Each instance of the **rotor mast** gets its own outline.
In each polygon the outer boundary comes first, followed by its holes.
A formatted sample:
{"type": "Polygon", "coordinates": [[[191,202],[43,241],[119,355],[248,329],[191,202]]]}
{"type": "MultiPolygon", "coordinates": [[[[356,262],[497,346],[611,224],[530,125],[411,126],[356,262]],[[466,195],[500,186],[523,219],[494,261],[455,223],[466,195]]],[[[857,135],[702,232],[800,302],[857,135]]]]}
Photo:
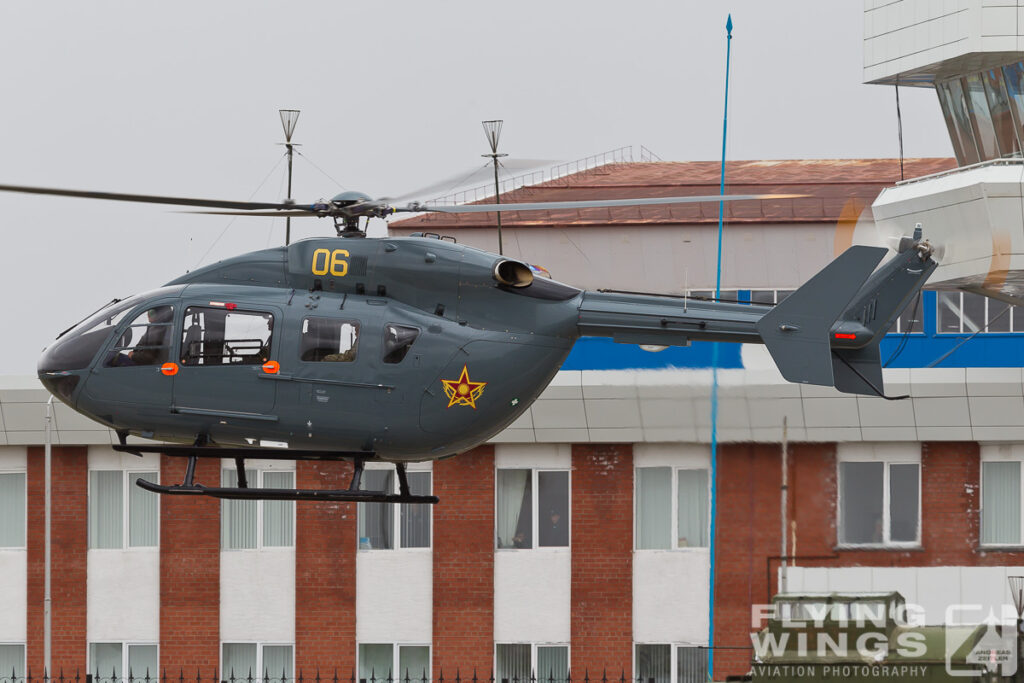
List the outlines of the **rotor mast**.
{"type": "MultiPolygon", "coordinates": [[[[480,156],[490,157],[493,162],[495,189],[495,204],[500,204],[500,193],[498,173],[498,158],[508,156],[507,154],[498,154],[497,149],[503,124],[503,120],[490,120],[481,122],[491,149],[491,153],[480,156]]],[[[503,254],[503,249],[501,227],[501,211],[496,211],[497,225],[498,249],[499,256],[503,254]]]]}
{"type": "MultiPolygon", "coordinates": [[[[296,145],[291,142],[292,136],[301,110],[297,110],[281,109],[279,113],[286,139],[285,143],[288,162],[287,197],[286,203],[294,203],[292,196],[293,149],[296,145]]],[[[286,217],[286,246],[290,244],[290,217],[286,217]]]]}

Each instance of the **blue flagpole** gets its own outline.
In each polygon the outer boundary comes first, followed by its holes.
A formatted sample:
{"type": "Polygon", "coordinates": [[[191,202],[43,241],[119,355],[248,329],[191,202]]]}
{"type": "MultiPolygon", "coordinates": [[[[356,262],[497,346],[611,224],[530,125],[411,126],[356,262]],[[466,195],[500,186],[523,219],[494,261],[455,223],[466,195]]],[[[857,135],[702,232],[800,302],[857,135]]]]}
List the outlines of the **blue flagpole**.
{"type": "MultiPolygon", "coordinates": [[[[714,680],[714,624],[717,496],[717,444],[719,342],[713,342],[712,355],[711,422],[710,488],[709,589],[708,663],[707,670],[709,680],[714,680]]],[[[726,24],[727,34],[727,53],[723,123],[720,194],[725,195],[725,168],[729,73],[733,22],[729,13],[726,24]]],[[[722,253],[724,200],[719,201],[715,299],[721,298],[722,253]]]]}

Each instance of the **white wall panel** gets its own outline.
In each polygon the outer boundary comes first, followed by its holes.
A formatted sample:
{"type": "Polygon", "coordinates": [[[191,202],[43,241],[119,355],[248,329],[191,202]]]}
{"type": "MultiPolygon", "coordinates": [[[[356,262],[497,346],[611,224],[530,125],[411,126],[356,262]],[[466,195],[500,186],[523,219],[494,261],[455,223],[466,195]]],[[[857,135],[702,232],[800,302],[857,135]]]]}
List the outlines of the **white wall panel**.
{"type": "Polygon", "coordinates": [[[708,620],[708,590],[709,552],[703,548],[674,551],[635,551],[634,557],[633,604],[634,642],[672,642],[698,645],[707,644],[708,620]]]}
{"type": "Polygon", "coordinates": [[[494,577],[494,637],[496,642],[545,642],[552,643],[569,642],[571,638],[570,605],[571,587],[571,552],[557,547],[527,550],[505,550],[495,552],[494,577]]]}
{"type": "Polygon", "coordinates": [[[159,638],[159,551],[155,548],[126,550],[88,550],[87,563],[87,641],[92,642],[121,642],[126,641],[157,642],[159,638]]]}
{"type": "Polygon", "coordinates": [[[220,567],[220,593],[221,603],[220,622],[221,640],[225,642],[259,641],[289,643],[294,642],[295,606],[295,553],[292,548],[255,551],[222,551],[220,567]]]}
{"type": "Polygon", "coordinates": [[[433,555],[429,549],[358,551],[356,561],[356,638],[360,643],[428,643],[432,641],[433,555]]]}
{"type": "MultiPolygon", "coordinates": [[[[27,552],[23,549],[0,550],[0,642],[25,642],[27,635],[27,598],[26,594],[27,578],[27,552]]],[[[0,471],[11,472],[25,472],[27,468],[27,451],[25,447],[0,446],[0,471]]]]}

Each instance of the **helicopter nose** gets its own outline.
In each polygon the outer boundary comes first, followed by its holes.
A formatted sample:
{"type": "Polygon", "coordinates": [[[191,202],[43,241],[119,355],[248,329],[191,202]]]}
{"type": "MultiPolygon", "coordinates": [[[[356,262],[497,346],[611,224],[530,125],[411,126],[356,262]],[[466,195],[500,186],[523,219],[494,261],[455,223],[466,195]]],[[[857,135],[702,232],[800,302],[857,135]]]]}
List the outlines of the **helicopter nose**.
{"type": "Polygon", "coordinates": [[[73,394],[79,383],[81,378],[79,374],[68,371],[60,371],[62,372],[39,373],[39,379],[47,390],[56,397],[69,405],[74,405],[73,398],[73,394]]]}

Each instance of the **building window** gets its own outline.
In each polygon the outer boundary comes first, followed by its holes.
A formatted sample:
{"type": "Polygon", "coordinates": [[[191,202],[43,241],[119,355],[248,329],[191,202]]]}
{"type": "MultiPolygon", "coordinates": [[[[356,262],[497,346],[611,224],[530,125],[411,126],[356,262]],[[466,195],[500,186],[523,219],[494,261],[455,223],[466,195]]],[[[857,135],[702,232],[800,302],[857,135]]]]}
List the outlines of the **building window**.
{"type": "Polygon", "coordinates": [[[92,470],[89,474],[89,547],[93,549],[118,549],[142,547],[156,547],[158,543],[158,495],[138,487],[135,482],[139,478],[158,484],[158,473],[154,471],[92,470]]]}
{"type": "Polygon", "coordinates": [[[157,644],[111,643],[89,643],[89,665],[88,669],[96,683],[119,683],[130,676],[134,680],[158,679],[158,648],[157,644]]]}
{"type": "Polygon", "coordinates": [[[300,346],[300,360],[308,362],[350,362],[355,360],[358,345],[359,325],[358,321],[313,317],[303,319],[300,346]]]}
{"type": "MultiPolygon", "coordinates": [[[[0,548],[26,548],[26,472],[0,472],[0,548]]],[[[3,675],[3,669],[0,669],[0,675],[3,675]]]]}
{"type": "Polygon", "coordinates": [[[900,457],[887,458],[884,452],[876,457],[862,458],[857,456],[841,459],[838,470],[839,486],[839,544],[844,545],[917,545],[920,538],[920,466],[918,453],[915,461],[900,457]]]}
{"type": "Polygon", "coordinates": [[[635,649],[635,669],[638,683],[705,683],[707,679],[707,662],[708,652],[707,648],[665,644],[636,644],[635,649]],[[671,656],[674,648],[676,657],[671,656]]]}
{"type": "Polygon", "coordinates": [[[953,292],[942,291],[937,293],[937,333],[973,333],[978,331],[991,333],[1004,332],[1024,332],[1024,316],[1015,316],[1015,306],[978,294],[957,291],[953,292]]]}
{"type": "Polygon", "coordinates": [[[791,294],[794,290],[751,290],[750,295],[750,299],[751,303],[771,305],[776,305],[780,303],[791,294]]]}
{"type": "Polygon", "coordinates": [[[10,676],[11,683],[24,678],[25,674],[25,666],[26,652],[24,644],[0,643],[0,681],[10,676]]]}
{"type": "Polygon", "coordinates": [[[540,683],[547,681],[565,681],[569,672],[569,646],[564,644],[496,644],[496,683],[529,683],[533,681],[540,683]]]}
{"type": "Polygon", "coordinates": [[[895,323],[890,329],[888,333],[897,334],[906,334],[910,333],[921,334],[924,332],[923,296],[922,292],[918,292],[915,298],[906,307],[900,314],[895,323]]]}
{"type": "Polygon", "coordinates": [[[1024,119],[1024,95],[1022,91],[1022,72],[1024,64],[1018,62],[1001,68],[997,67],[936,84],[939,101],[958,163],[962,166],[994,159],[1021,156],[1021,124],[1024,119]]]}
{"type": "MultiPolygon", "coordinates": [[[[421,504],[402,504],[398,506],[387,503],[358,503],[358,526],[359,546],[360,550],[393,549],[397,547],[405,549],[416,548],[431,548],[431,524],[432,506],[421,504]]],[[[397,475],[393,469],[365,469],[360,484],[361,489],[398,493],[397,475]]],[[[407,477],[411,495],[431,495],[431,471],[407,471],[407,477]]]]}
{"type": "Polygon", "coordinates": [[[293,646],[288,644],[234,643],[223,643],[222,654],[221,681],[258,681],[262,683],[286,683],[293,680],[293,646]]]}
{"type": "Polygon", "coordinates": [[[359,683],[371,681],[431,681],[430,649],[429,645],[418,645],[365,643],[358,646],[358,657],[359,683]]]}
{"type": "MultiPolygon", "coordinates": [[[[293,501],[265,500],[221,500],[221,548],[227,550],[278,548],[294,546],[295,505],[293,501]]],[[[295,485],[295,472],[278,470],[252,470],[245,468],[247,483],[252,487],[279,489],[293,489],[295,485]]],[[[222,470],[222,486],[231,488],[238,487],[238,469],[226,468],[222,470]]]]}
{"type": "Polygon", "coordinates": [[[1021,461],[1017,459],[1002,461],[982,461],[981,466],[981,543],[987,545],[1018,545],[1022,544],[1021,535],[1022,494],[1021,485],[1021,461]]]}
{"type": "Polygon", "coordinates": [[[497,492],[496,531],[496,545],[502,549],[526,549],[538,547],[569,547],[570,537],[569,472],[564,470],[498,469],[496,479],[497,492]]]}
{"type": "Polygon", "coordinates": [[[709,502],[709,477],[707,468],[691,469],[664,467],[641,467],[636,469],[635,484],[635,543],[637,549],[663,549],[697,547],[702,548],[708,546],[709,502]]]}

